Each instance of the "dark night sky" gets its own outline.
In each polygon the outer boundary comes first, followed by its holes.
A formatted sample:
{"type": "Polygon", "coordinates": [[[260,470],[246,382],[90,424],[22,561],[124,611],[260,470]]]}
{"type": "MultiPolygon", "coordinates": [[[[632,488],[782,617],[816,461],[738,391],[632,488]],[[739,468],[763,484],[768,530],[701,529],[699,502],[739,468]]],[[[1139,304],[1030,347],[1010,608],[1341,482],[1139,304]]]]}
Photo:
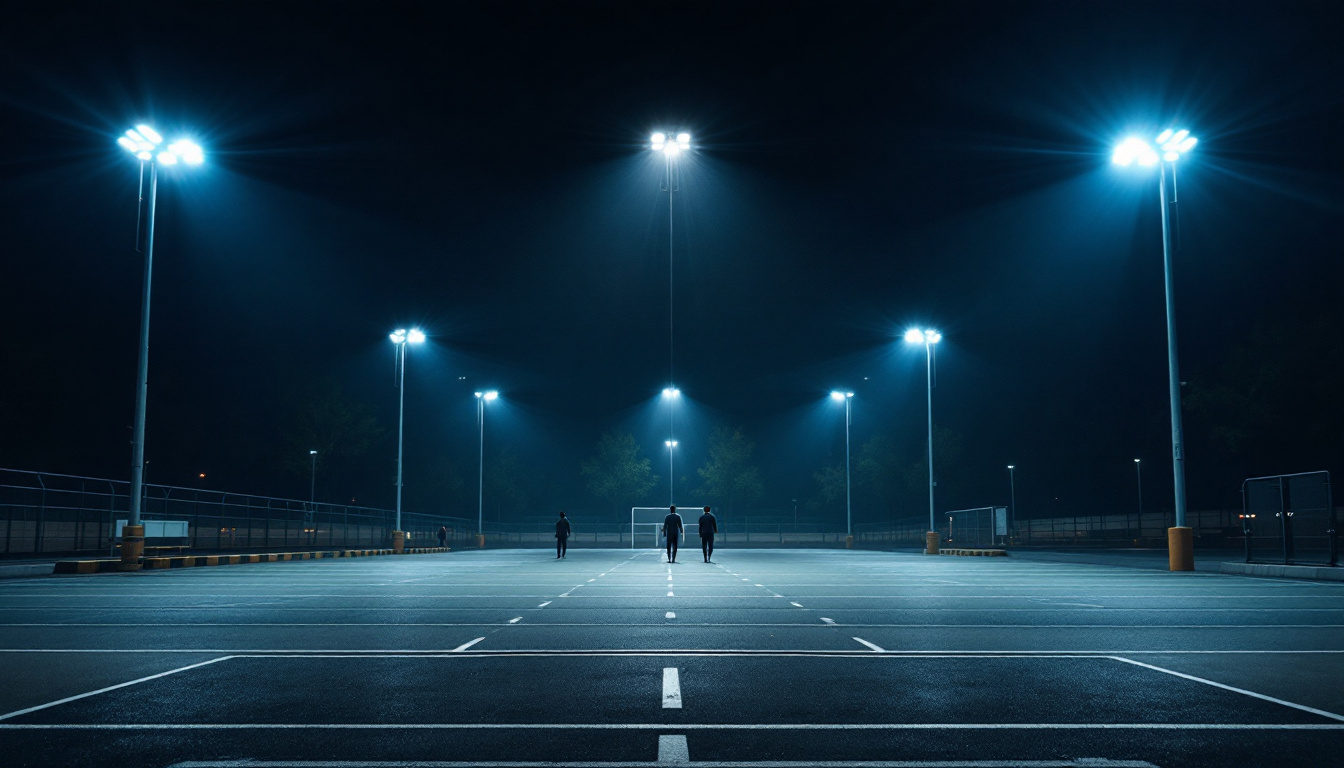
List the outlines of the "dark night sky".
{"type": "MultiPolygon", "coordinates": [[[[438,508],[425,480],[447,461],[475,492],[475,388],[498,387],[504,395],[487,416],[487,455],[509,445],[527,469],[533,515],[561,506],[593,509],[576,469],[604,430],[630,430],[666,475],[658,392],[667,384],[667,202],[646,139],[654,128],[689,129],[697,145],[676,200],[676,381],[690,399],[677,478],[692,474],[713,424],[741,426],[756,442],[770,512],[813,493],[812,472],[843,455],[843,420],[824,395],[835,386],[855,389],[854,446],[882,433],[913,462],[924,446],[924,359],[898,340],[911,322],[941,329],[934,421],[959,433],[965,446],[946,505],[1006,504],[1006,463],[1015,462],[1023,515],[1132,509],[1134,456],[1143,456],[1150,507],[1171,506],[1165,335],[1156,177],[1109,164],[1114,141],[1183,123],[1202,141],[1181,167],[1176,289],[1183,377],[1194,387],[1250,395],[1188,418],[1191,509],[1236,506],[1243,476],[1318,469],[1344,471],[1344,141],[1344,14],[1337,3],[640,3],[40,3],[7,5],[0,32],[0,467],[127,478],[142,260],[135,252],[136,164],[112,142],[129,125],[149,120],[168,136],[189,133],[207,149],[206,166],[163,174],[156,245],[147,457],[150,481],[237,491],[304,497],[308,477],[281,469],[282,432],[298,392],[327,380],[372,409],[387,433],[355,470],[320,480],[319,495],[391,505],[397,407],[388,330],[419,323],[433,343],[412,351],[407,384],[407,508],[438,508]],[[1244,430],[1236,452],[1220,447],[1232,423],[1244,430]]],[[[860,521],[921,512],[867,507],[860,521]]]]}

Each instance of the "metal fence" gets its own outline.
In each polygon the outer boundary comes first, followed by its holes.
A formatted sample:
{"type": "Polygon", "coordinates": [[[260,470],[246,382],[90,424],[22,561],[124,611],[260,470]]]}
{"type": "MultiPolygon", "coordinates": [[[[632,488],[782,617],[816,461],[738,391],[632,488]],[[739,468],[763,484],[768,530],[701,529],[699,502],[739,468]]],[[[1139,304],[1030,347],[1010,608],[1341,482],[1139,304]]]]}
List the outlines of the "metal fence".
{"type": "MultiPolygon", "coordinates": [[[[1167,529],[1174,524],[1171,513],[1155,512],[1142,514],[1096,515],[1014,520],[1009,528],[1008,544],[1018,546],[1115,548],[1126,547],[1166,547],[1167,529]]],[[[928,516],[921,515],[894,521],[856,526],[855,545],[882,547],[924,547],[924,535],[928,529],[928,516]]],[[[1244,541],[1237,510],[1206,510],[1187,512],[1187,525],[1192,526],[1197,545],[1204,547],[1240,547],[1244,541]]],[[[940,529],[943,542],[957,545],[969,538],[980,542],[976,547],[990,544],[986,529],[967,520],[961,530],[965,535],[958,535],[955,525],[951,531],[946,527],[940,529]],[[949,542],[949,531],[954,539],[949,542]]],[[[942,520],[946,521],[948,513],[943,513],[942,520]]]]}
{"type": "Polygon", "coordinates": [[[1288,564],[1313,564],[1336,565],[1338,561],[1338,537],[1337,512],[1332,505],[1332,490],[1328,471],[1320,471],[1246,479],[1242,486],[1243,508],[1241,519],[1243,525],[1246,562],[1270,561],[1288,564]]]}
{"type": "MultiPolygon", "coordinates": [[[[396,513],[389,510],[178,487],[146,484],[141,516],[148,520],[187,520],[189,537],[181,543],[194,549],[215,550],[322,547],[389,547],[396,513]]],[[[129,517],[129,482],[123,481],[6,469],[0,469],[0,553],[8,555],[113,552],[116,521],[129,517]]],[[[407,533],[407,546],[436,546],[439,526],[447,526],[452,547],[474,542],[475,523],[458,518],[402,512],[402,527],[407,533]]]]}

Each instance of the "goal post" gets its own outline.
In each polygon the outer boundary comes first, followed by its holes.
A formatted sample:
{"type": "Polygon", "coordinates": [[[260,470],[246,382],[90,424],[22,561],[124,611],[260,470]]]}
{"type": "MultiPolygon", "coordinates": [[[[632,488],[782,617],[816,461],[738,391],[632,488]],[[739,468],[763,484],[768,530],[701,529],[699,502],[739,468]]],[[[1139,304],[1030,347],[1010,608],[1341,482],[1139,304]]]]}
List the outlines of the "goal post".
{"type": "MultiPolygon", "coordinates": [[[[669,506],[656,507],[631,507],[631,549],[637,548],[636,540],[649,541],[649,548],[658,549],[661,543],[661,529],[663,522],[669,511],[669,506]]],[[[691,506],[678,506],[678,513],[682,516],[684,529],[683,541],[689,543],[689,539],[693,537],[698,540],[698,519],[705,505],[691,506]]]]}

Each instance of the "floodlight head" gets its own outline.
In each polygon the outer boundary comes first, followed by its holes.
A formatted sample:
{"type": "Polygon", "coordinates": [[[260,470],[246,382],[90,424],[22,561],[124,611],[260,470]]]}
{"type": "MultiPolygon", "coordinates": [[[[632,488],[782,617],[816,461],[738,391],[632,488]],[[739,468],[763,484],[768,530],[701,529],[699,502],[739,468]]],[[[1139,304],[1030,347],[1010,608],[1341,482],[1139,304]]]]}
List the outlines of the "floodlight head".
{"type": "Polygon", "coordinates": [[[316,450],[310,450],[310,455],[315,455],[319,452],[316,450]]]}
{"type": "Polygon", "coordinates": [[[934,330],[926,329],[924,332],[926,341],[931,344],[935,344],[940,342],[942,337],[940,333],[934,330]]]}
{"type": "Polygon", "coordinates": [[[484,393],[484,400],[488,401],[492,401],[498,398],[499,392],[491,390],[484,393]]]}
{"type": "Polygon", "coordinates": [[[670,397],[672,398],[679,397],[681,393],[679,389],[675,387],[669,387],[664,389],[662,393],[664,397],[670,397]]]}
{"type": "Polygon", "coordinates": [[[924,343],[924,333],[918,329],[911,328],[904,333],[904,340],[909,343],[924,343]]]}
{"type": "Polygon", "coordinates": [[[830,393],[830,397],[837,402],[844,401],[846,398],[845,394],[839,391],[833,391],[830,393]]]}
{"type": "Polygon", "coordinates": [[[425,334],[420,329],[414,328],[408,331],[406,335],[406,342],[417,344],[422,343],[426,340],[425,334]]]}
{"type": "Polygon", "coordinates": [[[166,152],[161,152],[157,155],[156,159],[160,164],[169,166],[177,164],[178,158],[173,152],[164,151],[166,152]]]}
{"type": "Polygon", "coordinates": [[[1137,458],[1135,458],[1133,462],[1137,464],[1141,463],[1141,459],[1137,458]]]}
{"type": "Polygon", "coordinates": [[[674,448],[678,445],[678,441],[674,440],[665,440],[665,445],[670,448],[674,448]]]}
{"type": "Polygon", "coordinates": [[[667,157],[672,158],[678,156],[683,148],[679,144],[670,142],[663,146],[663,152],[667,157]]]}
{"type": "Polygon", "coordinates": [[[161,144],[164,138],[150,126],[144,124],[140,124],[135,127],[137,132],[146,139],[156,145],[161,144]]]}
{"type": "Polygon", "coordinates": [[[1123,167],[1128,166],[1136,162],[1143,166],[1151,166],[1157,162],[1158,156],[1155,150],[1144,141],[1136,137],[1129,137],[1117,145],[1112,157],[1112,162],[1123,167]]]}
{"type": "Polygon", "coordinates": [[[681,149],[685,150],[690,148],[690,140],[691,138],[689,133],[682,132],[677,135],[677,143],[681,149]]]}
{"type": "Polygon", "coordinates": [[[192,165],[198,165],[202,163],[204,159],[203,151],[200,146],[188,140],[179,140],[168,146],[168,150],[185,163],[192,165]]]}
{"type": "Polygon", "coordinates": [[[402,344],[406,342],[407,338],[407,331],[404,329],[398,329],[388,335],[391,341],[396,344],[402,344]]]}
{"type": "Polygon", "coordinates": [[[1013,470],[1015,467],[1015,465],[1007,465],[1007,467],[1008,469],[1013,470]]]}
{"type": "Polygon", "coordinates": [[[651,137],[651,148],[656,151],[661,151],[666,143],[666,135],[661,132],[654,132],[651,137]]]}

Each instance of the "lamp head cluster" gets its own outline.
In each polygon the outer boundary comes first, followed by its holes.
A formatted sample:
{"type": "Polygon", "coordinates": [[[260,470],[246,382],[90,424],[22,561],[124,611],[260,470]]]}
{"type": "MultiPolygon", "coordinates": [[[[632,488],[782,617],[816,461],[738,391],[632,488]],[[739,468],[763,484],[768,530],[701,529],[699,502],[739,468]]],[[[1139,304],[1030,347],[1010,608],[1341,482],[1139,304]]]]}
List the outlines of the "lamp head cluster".
{"type": "Polygon", "coordinates": [[[419,329],[414,328],[410,329],[397,329],[389,335],[390,340],[397,345],[408,343],[418,344],[424,342],[426,338],[425,334],[419,329]]]}
{"type": "Polygon", "coordinates": [[[479,391],[475,392],[475,397],[484,401],[491,401],[497,399],[500,394],[496,391],[492,390],[483,392],[479,391]]]}
{"type": "Polygon", "coordinates": [[[673,398],[679,397],[681,393],[679,389],[673,386],[674,387],[668,387],[663,390],[662,393],[664,397],[673,398]]]}
{"type": "Polygon", "coordinates": [[[669,448],[674,448],[678,445],[678,441],[674,440],[665,440],[665,445],[669,448]]]}
{"type": "Polygon", "coordinates": [[[674,157],[685,151],[689,150],[691,138],[689,133],[683,132],[676,134],[675,138],[670,138],[665,132],[654,132],[651,137],[651,150],[658,152],[662,152],[668,157],[674,157]]]}
{"type": "Polygon", "coordinates": [[[941,341],[941,334],[935,330],[911,328],[904,333],[904,340],[909,343],[914,343],[935,344],[941,341]]]}
{"type": "Polygon", "coordinates": [[[838,402],[843,402],[853,397],[855,393],[851,392],[832,391],[829,397],[838,402]]]}
{"type": "Polygon", "coordinates": [[[1010,471],[1011,470],[1015,469],[1015,465],[1007,465],[1007,467],[1010,471]]]}
{"type": "Polygon", "coordinates": [[[156,162],[166,165],[174,165],[180,161],[192,165],[201,164],[204,160],[203,150],[193,142],[184,139],[178,140],[162,148],[164,138],[150,126],[142,124],[125,132],[117,141],[120,146],[144,162],[156,162]]]}
{"type": "Polygon", "coordinates": [[[1190,131],[1183,129],[1178,130],[1168,129],[1158,135],[1155,140],[1156,148],[1145,141],[1136,137],[1128,137],[1116,147],[1112,159],[1113,163],[1122,166],[1128,166],[1136,162],[1142,166],[1150,166],[1156,164],[1159,159],[1169,162],[1176,162],[1182,154],[1191,151],[1198,142],[1197,138],[1190,135],[1190,131]]]}

